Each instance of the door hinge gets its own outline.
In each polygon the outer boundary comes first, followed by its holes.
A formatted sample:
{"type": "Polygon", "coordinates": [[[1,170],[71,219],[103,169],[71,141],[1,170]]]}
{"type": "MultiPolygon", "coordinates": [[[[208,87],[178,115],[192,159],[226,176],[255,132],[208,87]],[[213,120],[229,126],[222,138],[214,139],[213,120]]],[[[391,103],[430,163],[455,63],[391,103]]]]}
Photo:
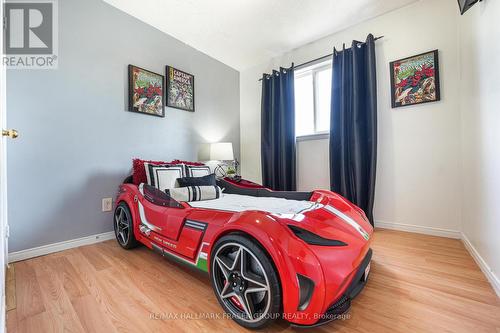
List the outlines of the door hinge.
{"type": "Polygon", "coordinates": [[[10,228],[8,224],[6,224],[5,227],[5,238],[9,238],[10,236],[10,228]]]}
{"type": "Polygon", "coordinates": [[[3,30],[6,30],[7,26],[7,17],[5,16],[3,16],[2,20],[3,30]]]}

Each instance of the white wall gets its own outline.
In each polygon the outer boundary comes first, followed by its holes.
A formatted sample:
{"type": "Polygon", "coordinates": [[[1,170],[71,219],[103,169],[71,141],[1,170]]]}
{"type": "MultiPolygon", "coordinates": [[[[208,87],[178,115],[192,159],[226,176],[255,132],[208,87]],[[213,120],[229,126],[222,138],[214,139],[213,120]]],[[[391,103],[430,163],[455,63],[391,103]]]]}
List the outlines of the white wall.
{"type": "MultiPolygon", "coordinates": [[[[257,181],[261,181],[260,146],[260,102],[261,86],[257,80],[263,73],[279,66],[289,66],[292,61],[298,64],[332,52],[333,47],[341,48],[344,41],[348,46],[353,39],[364,40],[369,32],[376,36],[385,35],[383,39],[376,42],[378,86],[378,164],[374,217],[379,223],[404,224],[419,227],[434,228],[437,234],[457,235],[460,228],[461,213],[460,208],[460,126],[458,64],[457,3],[452,0],[422,0],[411,5],[363,23],[304,46],[240,73],[240,103],[242,176],[257,181]],[[439,48],[442,101],[391,110],[390,100],[389,61],[428,51],[439,48]]],[[[298,143],[298,189],[329,188],[327,140],[298,143]],[[303,174],[314,175],[306,179],[303,174]],[[322,165],[314,165],[313,161],[322,165]]]]}
{"type": "Polygon", "coordinates": [[[463,187],[463,232],[472,245],[490,268],[490,279],[496,281],[497,293],[500,293],[500,137],[500,26],[498,22],[500,15],[500,2],[496,0],[486,0],[474,7],[462,17],[459,18],[460,42],[460,67],[462,127],[463,187]]]}
{"type": "Polygon", "coordinates": [[[298,140],[296,149],[297,163],[297,190],[302,191],[309,191],[314,189],[329,188],[330,184],[329,169],[329,140],[325,140],[321,136],[320,139],[314,140],[298,140]]]}
{"type": "Polygon", "coordinates": [[[58,2],[59,28],[59,67],[55,70],[31,70],[11,69],[7,71],[7,95],[8,125],[19,130],[19,138],[8,143],[8,186],[10,234],[9,249],[13,252],[102,233],[113,230],[113,212],[101,212],[101,198],[115,197],[119,185],[130,172],[133,157],[157,160],[197,160],[199,146],[211,142],[226,141],[235,143],[235,156],[239,151],[239,72],[100,0],[65,0],[58,2]],[[128,63],[159,73],[165,73],[165,65],[170,65],[194,75],[196,83],[196,111],[192,112],[166,107],[164,119],[128,111],[128,63]]]}

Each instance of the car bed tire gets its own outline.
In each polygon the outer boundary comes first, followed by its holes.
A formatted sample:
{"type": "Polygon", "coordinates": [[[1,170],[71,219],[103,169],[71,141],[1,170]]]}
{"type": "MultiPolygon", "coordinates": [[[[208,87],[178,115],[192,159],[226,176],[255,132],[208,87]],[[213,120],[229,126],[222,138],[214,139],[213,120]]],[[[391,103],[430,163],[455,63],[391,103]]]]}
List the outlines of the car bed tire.
{"type": "MultiPolygon", "coordinates": [[[[211,253],[216,254],[219,248],[228,243],[237,243],[243,245],[253,253],[259,260],[268,277],[270,290],[271,290],[271,300],[269,310],[265,318],[253,323],[247,322],[237,317],[233,317],[232,319],[245,328],[254,329],[260,329],[268,325],[280,316],[282,306],[281,287],[278,274],[272,262],[272,260],[261,246],[255,241],[241,234],[230,234],[220,238],[216,243],[211,253]]],[[[210,278],[213,290],[220,304],[226,313],[231,314],[227,307],[219,296],[217,292],[214,278],[213,269],[211,269],[210,278]]],[[[211,256],[210,263],[210,267],[213,268],[214,256],[211,256]]]]}

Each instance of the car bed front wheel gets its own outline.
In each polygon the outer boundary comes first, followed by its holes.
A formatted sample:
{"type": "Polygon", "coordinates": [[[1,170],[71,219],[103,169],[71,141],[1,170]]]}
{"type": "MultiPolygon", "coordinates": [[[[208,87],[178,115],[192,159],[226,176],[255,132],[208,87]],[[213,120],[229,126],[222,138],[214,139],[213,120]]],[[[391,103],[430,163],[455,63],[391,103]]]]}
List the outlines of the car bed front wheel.
{"type": "Polygon", "coordinates": [[[256,329],[266,326],[279,315],[281,306],[281,290],[277,273],[271,261],[261,247],[253,241],[240,235],[232,234],[223,237],[217,241],[212,252],[210,266],[210,275],[213,288],[219,302],[226,312],[239,324],[247,328],[256,329]]]}
{"type": "Polygon", "coordinates": [[[114,226],[115,236],[120,246],[125,249],[130,249],[136,247],[138,243],[134,235],[133,228],[133,224],[132,215],[128,206],[125,202],[121,202],[115,209],[114,216],[114,226]]]}

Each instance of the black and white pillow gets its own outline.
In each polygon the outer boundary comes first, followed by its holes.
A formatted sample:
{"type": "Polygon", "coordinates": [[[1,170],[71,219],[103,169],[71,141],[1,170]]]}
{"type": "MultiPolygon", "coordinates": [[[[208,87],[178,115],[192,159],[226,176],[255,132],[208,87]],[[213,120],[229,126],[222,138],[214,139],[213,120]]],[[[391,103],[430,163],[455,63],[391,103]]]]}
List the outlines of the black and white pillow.
{"type": "Polygon", "coordinates": [[[211,200],[220,198],[222,194],[221,188],[217,186],[189,186],[185,187],[177,188],[172,188],[165,191],[170,197],[177,201],[185,202],[211,200]]]}
{"type": "Polygon", "coordinates": [[[201,166],[185,165],[186,172],[186,177],[202,177],[211,174],[210,167],[205,165],[201,166]]]}
{"type": "Polygon", "coordinates": [[[196,186],[215,186],[216,184],[216,179],[215,174],[208,174],[210,175],[199,177],[185,177],[177,179],[177,181],[179,185],[179,187],[196,186]]]}
{"type": "Polygon", "coordinates": [[[178,187],[177,178],[180,178],[184,176],[184,165],[172,165],[168,164],[160,165],[155,165],[147,163],[144,163],[148,185],[150,185],[162,191],[173,188],[178,187]]]}

